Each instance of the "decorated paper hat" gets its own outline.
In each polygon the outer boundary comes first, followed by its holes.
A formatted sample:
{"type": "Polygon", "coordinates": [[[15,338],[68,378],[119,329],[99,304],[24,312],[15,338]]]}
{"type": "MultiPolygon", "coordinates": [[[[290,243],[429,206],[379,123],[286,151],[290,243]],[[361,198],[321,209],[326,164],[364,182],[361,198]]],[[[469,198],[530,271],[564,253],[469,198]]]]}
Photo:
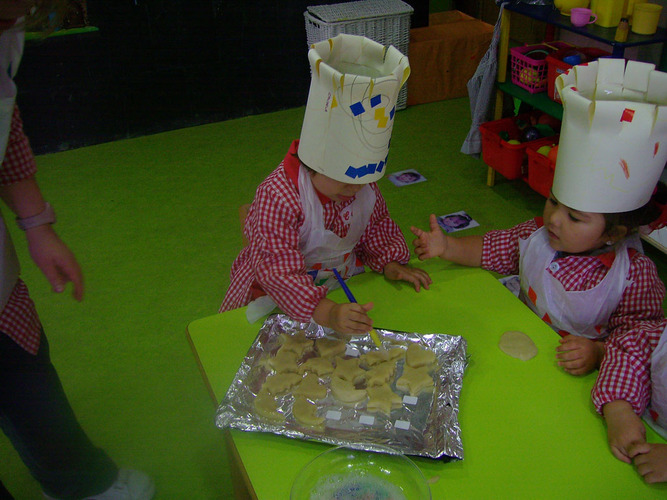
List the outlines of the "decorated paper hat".
{"type": "Polygon", "coordinates": [[[311,69],[311,84],[299,144],[299,158],[308,167],[338,181],[355,184],[363,184],[375,181],[384,175],[399,91],[410,74],[408,58],[391,45],[387,47],[362,36],[340,34],[334,38],[313,44],[308,54],[311,69]]]}
{"type": "Polygon", "coordinates": [[[648,202],[667,161],[667,73],[656,71],[653,64],[631,61],[626,64],[624,59],[601,59],[584,65],[578,65],[556,78],[556,86],[564,106],[561,132],[552,191],[557,200],[565,205],[580,211],[603,213],[614,213],[630,211],[639,208],[648,202]]]}

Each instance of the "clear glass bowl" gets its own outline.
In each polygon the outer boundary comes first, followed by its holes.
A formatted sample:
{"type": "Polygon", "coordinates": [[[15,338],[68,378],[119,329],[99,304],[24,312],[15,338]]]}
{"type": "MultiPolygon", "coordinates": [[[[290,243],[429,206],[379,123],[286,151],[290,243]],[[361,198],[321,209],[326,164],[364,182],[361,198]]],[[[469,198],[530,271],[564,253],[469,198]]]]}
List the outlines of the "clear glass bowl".
{"type": "Polygon", "coordinates": [[[301,470],[293,484],[290,497],[291,500],[353,500],[357,499],[372,500],[431,500],[431,495],[429,486],[420,470],[413,461],[405,456],[386,453],[378,453],[351,449],[342,446],[330,449],[316,457],[301,470]]]}

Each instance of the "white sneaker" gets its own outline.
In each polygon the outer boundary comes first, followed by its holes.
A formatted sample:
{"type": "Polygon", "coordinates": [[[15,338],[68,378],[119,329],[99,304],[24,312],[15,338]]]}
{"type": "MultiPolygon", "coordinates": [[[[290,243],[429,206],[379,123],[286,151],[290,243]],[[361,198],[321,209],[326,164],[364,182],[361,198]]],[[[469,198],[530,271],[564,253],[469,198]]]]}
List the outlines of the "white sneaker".
{"type": "MultiPolygon", "coordinates": [[[[143,472],[129,469],[120,469],[116,481],[105,491],[97,495],[85,498],[85,500],[152,500],[155,491],[155,487],[151,478],[143,472]]],[[[51,500],[56,500],[45,494],[45,498],[51,500]]]]}

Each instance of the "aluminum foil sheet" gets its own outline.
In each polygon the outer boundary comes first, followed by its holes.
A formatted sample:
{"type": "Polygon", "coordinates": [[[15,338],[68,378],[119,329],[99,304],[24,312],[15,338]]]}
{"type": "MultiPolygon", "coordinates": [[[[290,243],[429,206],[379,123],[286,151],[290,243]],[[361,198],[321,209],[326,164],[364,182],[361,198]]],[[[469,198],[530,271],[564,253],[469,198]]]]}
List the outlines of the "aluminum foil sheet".
{"type": "MultiPolygon", "coordinates": [[[[388,447],[402,454],[435,458],[464,459],[458,420],[459,399],[464,372],[467,365],[466,342],[463,337],[437,333],[423,334],[377,329],[385,348],[400,347],[406,349],[409,342],[417,342],[435,352],[438,364],[433,374],[434,390],[414,398],[396,388],[396,381],[401,376],[405,360],[399,360],[391,388],[404,399],[401,407],[391,411],[390,416],[366,411],[366,400],[354,406],[346,406],[337,401],[329,390],[325,399],[317,401],[318,415],[325,418],[324,429],[315,429],[299,424],[290,412],[294,398],[290,393],[277,397],[278,409],[285,417],[285,422],[273,423],[255,414],[254,401],[264,381],[271,372],[265,361],[268,356],[274,355],[281,344],[280,335],[305,331],[308,338],[344,338],[348,341],[345,357],[354,357],[378,349],[369,336],[340,336],[333,331],[312,323],[306,324],[294,321],[284,315],[278,314],[268,317],[238,370],[232,383],[216,412],[216,426],[220,428],[232,428],[245,431],[268,432],[298,439],[311,440],[369,451],[386,452],[388,447]]],[[[327,382],[329,377],[321,377],[322,381],[327,382]]]]}

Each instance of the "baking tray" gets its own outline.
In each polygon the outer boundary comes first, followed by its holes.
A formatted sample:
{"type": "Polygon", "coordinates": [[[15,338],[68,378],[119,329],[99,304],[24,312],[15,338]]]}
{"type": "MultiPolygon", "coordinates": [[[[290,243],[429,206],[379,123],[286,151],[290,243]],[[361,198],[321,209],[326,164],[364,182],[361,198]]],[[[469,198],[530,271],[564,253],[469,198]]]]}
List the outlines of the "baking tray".
{"type": "MultiPolygon", "coordinates": [[[[293,438],[316,441],[370,451],[386,452],[387,447],[398,453],[435,458],[464,459],[458,418],[459,400],[464,372],[467,365],[466,342],[463,337],[439,333],[414,333],[384,329],[376,329],[386,349],[400,348],[405,350],[410,343],[418,343],[435,353],[438,365],[432,372],[434,383],[433,391],[419,394],[416,398],[396,388],[396,382],[401,376],[405,362],[404,358],[398,361],[395,376],[391,382],[391,389],[402,398],[401,407],[392,410],[389,416],[367,411],[366,400],[352,406],[346,406],[335,399],[329,390],[325,398],[317,401],[317,415],[325,418],[323,426],[315,428],[300,424],[291,413],[294,397],[291,393],[277,397],[277,408],[284,416],[284,422],[273,422],[257,415],[254,409],[255,399],[267,377],[273,372],[266,360],[275,354],[281,345],[281,335],[302,332],[310,339],[346,339],[345,358],[353,358],[377,350],[369,336],[344,336],[313,323],[301,323],[279,313],[267,318],[237,372],[232,383],[216,412],[215,425],[221,429],[232,428],[244,431],[268,432],[293,438]]],[[[331,377],[321,376],[321,381],[327,385],[331,377]]]]}

